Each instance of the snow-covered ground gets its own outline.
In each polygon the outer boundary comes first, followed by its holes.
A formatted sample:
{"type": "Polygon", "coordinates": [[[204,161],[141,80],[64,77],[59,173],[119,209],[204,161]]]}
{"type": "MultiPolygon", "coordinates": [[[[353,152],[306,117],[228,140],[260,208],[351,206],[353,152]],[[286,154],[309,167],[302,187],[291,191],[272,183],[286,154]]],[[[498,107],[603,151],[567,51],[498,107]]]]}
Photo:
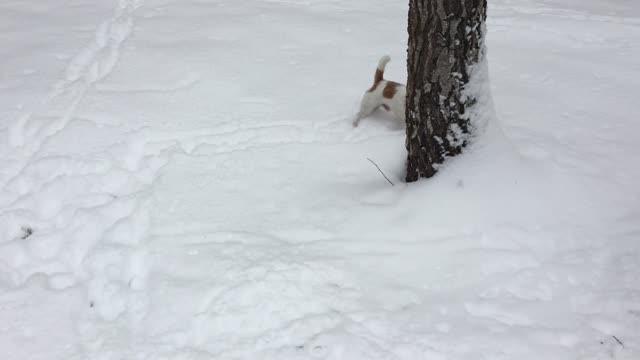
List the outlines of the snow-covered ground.
{"type": "Polygon", "coordinates": [[[640,359],[640,134],[640,4],[635,0],[489,0],[488,42],[491,85],[497,115],[489,129],[465,155],[448,163],[435,178],[408,186],[403,183],[404,133],[381,111],[355,129],[350,126],[362,92],[370,85],[379,55],[392,55],[386,77],[402,81],[406,76],[406,1],[358,0],[117,0],[12,0],[0,5],[0,359],[190,359],[640,359]],[[391,187],[366,158],[374,160],[397,185],[391,187]]]}

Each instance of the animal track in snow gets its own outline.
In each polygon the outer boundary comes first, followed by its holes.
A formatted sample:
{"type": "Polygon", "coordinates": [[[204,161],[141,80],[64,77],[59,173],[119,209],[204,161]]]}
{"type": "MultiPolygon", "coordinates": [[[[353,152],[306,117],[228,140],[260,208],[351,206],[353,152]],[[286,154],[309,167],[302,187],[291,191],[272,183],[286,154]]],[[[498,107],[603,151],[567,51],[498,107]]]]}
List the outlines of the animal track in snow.
{"type": "MultiPolygon", "coordinates": [[[[9,152],[13,162],[9,172],[3,173],[0,179],[0,203],[4,210],[0,215],[3,239],[0,243],[0,259],[4,276],[0,281],[17,287],[36,274],[44,274],[51,288],[60,289],[80,285],[87,286],[89,319],[94,314],[100,319],[112,321],[133,308],[141,310],[136,314],[131,314],[133,320],[144,315],[145,300],[141,289],[145,288],[147,267],[145,244],[148,230],[148,207],[146,189],[166,160],[164,152],[145,152],[145,143],[133,136],[126,151],[122,154],[115,153],[97,160],[90,155],[69,155],[62,153],[54,157],[40,153],[47,140],[65,130],[88,92],[115,69],[120,57],[121,47],[133,32],[135,12],[142,2],[120,0],[110,18],[98,25],[94,38],[70,60],[63,78],[52,86],[51,90],[37,106],[24,112],[9,128],[9,152]],[[21,236],[21,228],[27,224],[37,230],[27,237],[21,236]]],[[[100,337],[100,331],[91,322],[78,324],[87,328],[87,333],[100,337]]],[[[97,339],[87,334],[85,345],[97,339]]]]}
{"type": "Polygon", "coordinates": [[[498,322],[511,326],[516,325],[520,325],[524,326],[532,324],[531,319],[526,315],[502,309],[499,306],[488,303],[467,303],[465,306],[466,310],[472,315],[483,318],[492,319],[498,322]]]}

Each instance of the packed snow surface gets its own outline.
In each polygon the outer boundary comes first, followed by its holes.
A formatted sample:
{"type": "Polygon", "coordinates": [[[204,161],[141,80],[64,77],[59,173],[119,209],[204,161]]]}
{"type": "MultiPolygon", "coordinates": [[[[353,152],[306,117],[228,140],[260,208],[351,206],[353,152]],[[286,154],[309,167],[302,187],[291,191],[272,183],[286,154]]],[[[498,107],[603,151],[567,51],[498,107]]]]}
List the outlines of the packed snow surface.
{"type": "Polygon", "coordinates": [[[640,359],[640,60],[640,3],[634,0],[489,0],[488,47],[491,90],[496,114],[465,155],[448,162],[435,178],[409,185],[403,183],[404,130],[381,110],[355,128],[350,125],[361,95],[370,85],[379,56],[391,54],[386,77],[405,81],[407,1],[357,0],[118,0],[8,0],[0,6],[0,360],[110,359],[187,360],[212,359],[532,359],[640,359]],[[374,160],[396,185],[392,187],[366,158],[374,160]]]}

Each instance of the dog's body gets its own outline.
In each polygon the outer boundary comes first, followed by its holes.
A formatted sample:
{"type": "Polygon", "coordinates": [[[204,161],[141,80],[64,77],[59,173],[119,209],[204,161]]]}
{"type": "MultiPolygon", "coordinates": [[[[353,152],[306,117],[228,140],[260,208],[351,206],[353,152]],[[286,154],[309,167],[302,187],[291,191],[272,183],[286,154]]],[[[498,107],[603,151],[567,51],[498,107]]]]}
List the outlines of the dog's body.
{"type": "Polygon", "coordinates": [[[361,103],[360,108],[353,123],[354,127],[358,126],[360,120],[368,115],[381,106],[392,113],[398,121],[404,123],[405,115],[406,87],[402,84],[390,81],[384,79],[384,72],[386,65],[390,60],[390,56],[383,56],[379,61],[378,66],[375,73],[373,86],[364,93],[361,103]]]}

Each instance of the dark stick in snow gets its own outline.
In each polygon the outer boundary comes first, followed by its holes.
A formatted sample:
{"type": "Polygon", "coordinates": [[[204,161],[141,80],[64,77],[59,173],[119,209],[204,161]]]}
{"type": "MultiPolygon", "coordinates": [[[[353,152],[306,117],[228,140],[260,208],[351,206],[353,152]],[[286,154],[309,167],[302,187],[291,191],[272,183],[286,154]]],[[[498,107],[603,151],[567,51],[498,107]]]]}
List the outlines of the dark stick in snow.
{"type": "Polygon", "coordinates": [[[612,336],[624,349],[624,344],[614,335],[612,336]]]}
{"type": "Polygon", "coordinates": [[[395,185],[384,173],[376,163],[369,158],[367,158],[378,170],[384,177],[392,186],[396,186],[395,185]]]}

